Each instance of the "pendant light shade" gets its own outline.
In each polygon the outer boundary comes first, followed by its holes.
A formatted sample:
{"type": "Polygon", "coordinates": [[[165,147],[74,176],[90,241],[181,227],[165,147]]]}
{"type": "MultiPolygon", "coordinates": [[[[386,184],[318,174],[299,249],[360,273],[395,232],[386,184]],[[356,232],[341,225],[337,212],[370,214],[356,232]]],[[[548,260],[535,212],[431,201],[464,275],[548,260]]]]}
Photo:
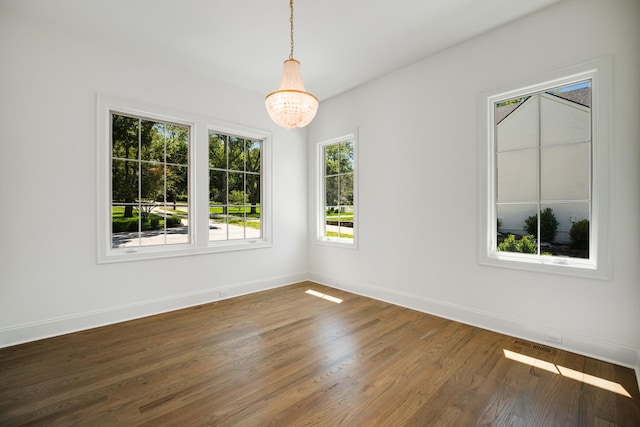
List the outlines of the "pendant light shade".
{"type": "Polygon", "coordinates": [[[291,49],[289,58],[284,63],[284,67],[280,86],[278,90],[267,95],[265,101],[266,108],[269,115],[274,122],[280,126],[288,128],[303,127],[309,124],[316,115],[319,103],[317,98],[313,95],[305,91],[304,85],[301,74],[300,63],[293,58],[293,49],[294,45],[293,36],[293,0],[290,0],[291,49]]]}
{"type": "Polygon", "coordinates": [[[298,127],[303,127],[309,124],[315,116],[319,105],[318,99],[313,95],[305,91],[300,69],[300,63],[294,59],[289,59],[284,62],[284,68],[279,90],[268,95],[265,100],[266,107],[270,117],[274,122],[280,126],[289,128],[298,127]]]}

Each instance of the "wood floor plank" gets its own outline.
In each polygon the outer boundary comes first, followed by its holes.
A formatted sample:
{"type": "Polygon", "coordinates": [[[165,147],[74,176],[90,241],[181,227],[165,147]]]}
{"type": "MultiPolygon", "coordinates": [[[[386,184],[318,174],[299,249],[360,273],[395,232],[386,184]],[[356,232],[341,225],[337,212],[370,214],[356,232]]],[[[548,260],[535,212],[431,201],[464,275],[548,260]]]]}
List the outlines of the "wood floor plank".
{"type": "Polygon", "coordinates": [[[0,425],[111,426],[213,425],[218,426],[471,426],[475,425],[512,426],[562,425],[567,426],[640,426],[640,397],[634,372],[627,368],[443,319],[310,282],[301,283],[160,315],[7,348],[0,349],[0,425]],[[562,367],[617,383],[631,394],[631,398],[507,357],[504,351],[549,364],[552,371],[562,367]],[[339,304],[304,293],[309,288],[344,300],[339,304]]]}

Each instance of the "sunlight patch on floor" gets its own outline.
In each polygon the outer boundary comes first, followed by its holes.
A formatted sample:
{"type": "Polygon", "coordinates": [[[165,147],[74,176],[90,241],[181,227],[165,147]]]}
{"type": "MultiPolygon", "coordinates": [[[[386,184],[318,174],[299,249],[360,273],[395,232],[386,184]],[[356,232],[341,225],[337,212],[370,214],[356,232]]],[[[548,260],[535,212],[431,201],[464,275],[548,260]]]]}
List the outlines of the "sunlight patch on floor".
{"type": "Polygon", "coordinates": [[[560,375],[575,380],[588,384],[631,398],[631,396],[622,385],[605,379],[577,371],[558,365],[511,351],[503,349],[504,354],[506,358],[560,375]]]}
{"type": "Polygon", "coordinates": [[[305,293],[321,298],[340,304],[343,300],[332,296],[321,293],[310,289],[305,292],[305,293]]]}

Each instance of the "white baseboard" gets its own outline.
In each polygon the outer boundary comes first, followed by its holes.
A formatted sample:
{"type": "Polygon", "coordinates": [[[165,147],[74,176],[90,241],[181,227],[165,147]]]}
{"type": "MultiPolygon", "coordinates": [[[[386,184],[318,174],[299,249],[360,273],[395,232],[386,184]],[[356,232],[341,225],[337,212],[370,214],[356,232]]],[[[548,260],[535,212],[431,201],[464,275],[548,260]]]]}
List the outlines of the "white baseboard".
{"type": "Polygon", "coordinates": [[[346,281],[324,275],[299,273],[256,281],[226,285],[198,292],[185,294],[117,307],[4,328],[0,329],[0,348],[144,317],[283,286],[308,280],[357,294],[452,320],[584,355],[634,369],[640,386],[640,349],[603,341],[557,329],[552,329],[533,324],[528,324],[522,321],[422,297],[381,288],[366,284],[346,281]],[[564,343],[560,344],[547,342],[545,336],[551,333],[562,335],[564,343]]]}
{"type": "Polygon", "coordinates": [[[149,316],[247,294],[288,285],[306,280],[308,276],[305,272],[284,276],[280,276],[258,281],[231,284],[193,293],[184,294],[105,309],[9,327],[0,329],[0,348],[51,337],[149,316]]]}
{"type": "Polygon", "coordinates": [[[529,324],[517,319],[505,317],[419,296],[393,291],[362,283],[358,283],[313,273],[309,275],[309,280],[346,291],[419,311],[500,333],[572,352],[630,368],[635,370],[640,386],[640,349],[583,336],[559,329],[549,328],[534,324],[529,324]],[[562,345],[545,339],[548,334],[562,335],[562,345]]]}

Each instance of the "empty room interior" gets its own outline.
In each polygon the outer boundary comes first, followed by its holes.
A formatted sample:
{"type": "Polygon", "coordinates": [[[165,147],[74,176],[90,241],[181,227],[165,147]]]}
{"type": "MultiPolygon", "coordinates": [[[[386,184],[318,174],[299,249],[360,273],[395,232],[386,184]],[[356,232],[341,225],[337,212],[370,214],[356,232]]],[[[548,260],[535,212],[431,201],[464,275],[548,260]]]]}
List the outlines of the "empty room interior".
{"type": "Polygon", "coordinates": [[[633,0],[399,0],[395,1],[337,0],[152,1],[0,0],[0,425],[439,426],[639,426],[640,417],[640,2],[633,0]]]}

